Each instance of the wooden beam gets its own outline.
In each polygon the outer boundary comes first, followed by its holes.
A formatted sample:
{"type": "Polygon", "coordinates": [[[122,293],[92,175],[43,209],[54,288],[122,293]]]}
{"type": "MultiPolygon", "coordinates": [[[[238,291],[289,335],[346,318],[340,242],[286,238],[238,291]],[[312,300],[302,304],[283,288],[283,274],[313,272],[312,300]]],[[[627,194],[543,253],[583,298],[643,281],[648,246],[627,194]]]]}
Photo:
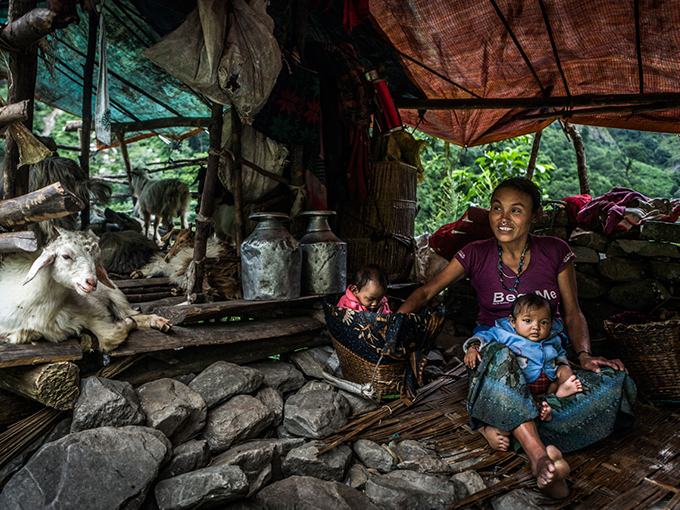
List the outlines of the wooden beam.
{"type": "Polygon", "coordinates": [[[236,108],[232,107],[231,112],[232,140],[232,151],[234,156],[233,167],[234,212],[236,229],[235,238],[237,256],[240,257],[241,251],[241,246],[245,237],[245,220],[243,214],[244,207],[243,200],[242,167],[241,163],[242,159],[242,125],[236,108]]]}
{"type": "Polygon", "coordinates": [[[563,97],[502,98],[458,99],[396,99],[396,105],[398,109],[433,110],[523,109],[560,108],[626,105],[648,105],[654,103],[665,102],[669,105],[680,107],[680,93],[648,93],[642,94],[582,95],[563,97]]]}
{"type": "Polygon", "coordinates": [[[606,106],[593,108],[585,108],[562,110],[552,112],[526,115],[521,118],[521,120],[536,120],[559,119],[574,119],[578,120],[579,117],[610,114],[618,114],[625,113],[634,115],[653,112],[680,109],[680,104],[673,102],[661,102],[643,105],[606,106]]]}
{"type": "Polygon", "coordinates": [[[0,233],[0,253],[25,252],[35,252],[38,248],[34,232],[28,231],[19,231],[21,232],[0,233]]]}
{"type": "Polygon", "coordinates": [[[225,345],[190,347],[177,351],[169,351],[163,359],[158,359],[148,355],[143,361],[122,372],[116,378],[137,385],[161,378],[200,372],[218,360],[222,360],[238,364],[243,364],[262,360],[277,354],[285,354],[302,348],[328,345],[329,340],[325,337],[312,332],[280,336],[253,341],[243,341],[225,345]]]}
{"type": "Polygon", "coordinates": [[[79,369],[76,365],[70,362],[65,361],[26,367],[5,368],[0,373],[0,387],[15,394],[41,403],[49,407],[59,410],[67,410],[73,408],[78,397],[80,384],[79,369]]]}
{"type": "Polygon", "coordinates": [[[0,30],[0,39],[7,45],[13,48],[25,48],[35,43],[43,37],[55,31],[60,21],[59,16],[54,12],[50,10],[42,8],[35,8],[25,14],[18,19],[8,24],[0,30]]]}
{"type": "Polygon", "coordinates": [[[228,344],[245,341],[250,342],[263,339],[284,337],[300,333],[319,332],[326,326],[320,321],[310,317],[293,317],[289,318],[250,321],[224,322],[182,327],[173,327],[170,333],[166,334],[156,330],[143,328],[131,331],[126,341],[116,349],[108,354],[112,357],[124,356],[146,352],[152,352],[164,350],[178,349],[200,345],[207,345],[228,344]]]}
{"type": "Polygon", "coordinates": [[[565,129],[572,139],[576,154],[577,168],[581,194],[590,194],[590,190],[586,160],[585,149],[581,135],[574,125],[570,124],[567,124],[565,129]]]}
{"type": "Polygon", "coordinates": [[[152,131],[165,128],[182,127],[199,127],[206,128],[210,125],[211,117],[171,117],[169,118],[162,118],[143,121],[123,123],[112,123],[111,128],[112,132],[125,132],[152,131]]]}
{"type": "Polygon", "coordinates": [[[66,361],[74,361],[82,359],[82,350],[79,341],[75,339],[71,339],[60,343],[55,343],[43,341],[35,344],[12,344],[4,342],[0,343],[0,368],[12,367],[26,365],[34,365],[37,363],[44,363],[66,361]]]}
{"type": "Polygon", "coordinates": [[[30,102],[27,100],[23,100],[0,108],[0,127],[8,125],[17,122],[23,122],[29,118],[30,108],[30,102]]]}
{"type": "Polygon", "coordinates": [[[321,300],[323,296],[315,295],[292,299],[282,300],[271,300],[263,301],[241,300],[224,301],[211,303],[194,304],[158,307],[153,312],[167,319],[174,325],[188,324],[203,321],[258,312],[265,310],[275,310],[283,308],[308,306],[321,300]]]}
{"type": "Polygon", "coordinates": [[[152,278],[146,278],[132,279],[120,280],[115,282],[119,289],[123,290],[130,289],[136,289],[149,287],[153,287],[166,286],[171,285],[170,279],[166,277],[154,277],[152,278]]]}
{"type": "Polygon", "coordinates": [[[6,228],[11,228],[22,225],[61,217],[81,211],[85,206],[75,195],[64,189],[61,183],[57,182],[48,186],[16,198],[0,201],[0,225],[6,228]]]}
{"type": "Polygon", "coordinates": [[[528,163],[525,177],[530,180],[533,178],[537,156],[539,150],[540,142],[542,135],[542,130],[535,133],[534,136],[530,158],[528,163]]]}

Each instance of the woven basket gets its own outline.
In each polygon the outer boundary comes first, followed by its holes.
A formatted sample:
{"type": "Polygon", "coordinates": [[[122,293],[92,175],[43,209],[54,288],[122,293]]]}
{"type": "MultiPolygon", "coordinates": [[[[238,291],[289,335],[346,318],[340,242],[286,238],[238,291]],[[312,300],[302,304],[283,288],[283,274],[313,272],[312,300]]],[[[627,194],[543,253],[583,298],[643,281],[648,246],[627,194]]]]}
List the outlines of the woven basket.
{"type": "Polygon", "coordinates": [[[625,365],[639,389],[643,393],[651,400],[680,402],[680,321],[670,321],[628,325],[605,321],[604,326],[608,336],[613,342],[618,355],[625,365]]]}

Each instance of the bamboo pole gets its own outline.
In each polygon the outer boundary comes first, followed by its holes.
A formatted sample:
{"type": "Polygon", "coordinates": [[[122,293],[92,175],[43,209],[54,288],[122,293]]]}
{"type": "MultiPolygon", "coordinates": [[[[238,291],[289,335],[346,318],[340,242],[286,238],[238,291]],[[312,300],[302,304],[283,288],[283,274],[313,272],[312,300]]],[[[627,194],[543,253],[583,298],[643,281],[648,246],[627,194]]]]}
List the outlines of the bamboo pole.
{"type": "Polygon", "coordinates": [[[235,237],[237,252],[237,256],[240,256],[241,245],[245,236],[245,221],[243,215],[243,206],[241,152],[241,122],[236,109],[232,107],[231,110],[232,134],[232,152],[234,156],[233,167],[234,208],[236,229],[235,237]]]}

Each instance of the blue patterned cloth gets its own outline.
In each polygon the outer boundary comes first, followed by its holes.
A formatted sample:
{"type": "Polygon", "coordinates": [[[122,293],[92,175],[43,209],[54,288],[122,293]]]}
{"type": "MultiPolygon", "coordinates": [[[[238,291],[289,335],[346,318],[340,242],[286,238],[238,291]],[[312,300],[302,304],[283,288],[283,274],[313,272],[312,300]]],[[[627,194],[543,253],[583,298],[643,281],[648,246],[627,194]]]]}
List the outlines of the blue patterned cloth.
{"type": "MultiPolygon", "coordinates": [[[[541,440],[547,445],[552,444],[563,452],[570,452],[588,446],[616,432],[631,429],[635,420],[633,411],[637,390],[633,380],[624,372],[606,368],[597,373],[579,369],[574,371],[583,384],[583,392],[563,398],[552,396],[544,397],[552,408],[552,420],[548,422],[536,421],[541,440]]],[[[537,408],[515,356],[507,347],[499,343],[491,343],[480,352],[482,359],[475,369],[468,369],[469,379],[469,390],[467,404],[471,427],[475,430],[486,424],[508,432],[522,424],[538,417],[537,408]]]]}

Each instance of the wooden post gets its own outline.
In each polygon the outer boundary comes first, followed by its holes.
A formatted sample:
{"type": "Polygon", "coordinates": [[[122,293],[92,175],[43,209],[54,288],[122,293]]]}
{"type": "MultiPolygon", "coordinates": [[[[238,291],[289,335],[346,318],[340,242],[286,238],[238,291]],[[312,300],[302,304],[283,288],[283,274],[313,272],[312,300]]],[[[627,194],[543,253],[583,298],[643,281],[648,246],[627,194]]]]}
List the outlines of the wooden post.
{"type": "Polygon", "coordinates": [[[536,132],[533,140],[532,149],[529,162],[527,167],[526,178],[531,180],[533,177],[537,156],[539,150],[540,142],[542,135],[542,130],[537,132],[536,132]]]}
{"type": "Polygon", "coordinates": [[[236,228],[235,237],[237,254],[240,258],[240,248],[245,236],[245,221],[243,215],[242,170],[241,157],[241,144],[242,128],[240,119],[238,113],[233,106],[231,110],[232,136],[232,152],[234,156],[233,166],[234,208],[236,228]]]}
{"type": "Polygon", "coordinates": [[[132,177],[131,173],[132,169],[128,151],[127,146],[125,139],[125,132],[116,132],[116,136],[119,142],[120,147],[126,171],[128,183],[131,195],[133,205],[135,205],[137,200],[133,190],[132,181],[132,177]]]}
{"type": "MultiPolygon", "coordinates": [[[[12,104],[24,100],[29,100],[28,117],[23,124],[32,132],[33,120],[33,110],[36,78],[37,72],[37,46],[34,44],[8,54],[9,85],[7,103],[12,104]]],[[[4,198],[12,198],[28,193],[28,166],[19,167],[19,151],[18,146],[8,130],[6,136],[4,167],[4,198]]],[[[17,20],[37,6],[37,0],[10,0],[8,10],[8,25],[17,20]]]]}
{"type": "MultiPolygon", "coordinates": [[[[88,43],[86,60],[83,70],[83,93],[82,116],[82,129],[80,162],[81,166],[88,176],[90,175],[89,165],[90,149],[90,137],[92,122],[92,96],[95,55],[97,43],[98,15],[93,11],[89,13],[88,20],[89,27],[88,36],[88,43]]],[[[81,214],[81,229],[86,229],[89,224],[90,208],[89,199],[81,214]]]]}
{"type": "Polygon", "coordinates": [[[580,194],[590,194],[589,177],[588,179],[585,149],[581,135],[574,125],[570,124],[566,124],[566,131],[572,138],[576,154],[578,178],[579,178],[580,190],[580,194]]]}
{"type": "Polygon", "coordinates": [[[0,372],[0,387],[18,395],[34,400],[54,409],[63,410],[72,409],[79,395],[79,388],[80,380],[78,367],[73,362],[59,362],[34,366],[6,368],[0,372]]]}
{"type": "Polygon", "coordinates": [[[84,205],[74,194],[64,189],[61,183],[57,182],[48,186],[16,198],[0,201],[0,225],[6,228],[12,228],[26,224],[57,218],[81,211],[84,205]]]}
{"type": "Polygon", "coordinates": [[[196,220],[196,226],[193,263],[194,267],[194,278],[193,285],[188,285],[188,290],[191,302],[198,301],[203,293],[203,282],[207,240],[208,240],[212,219],[214,197],[221,146],[223,115],[223,106],[218,103],[212,103],[212,117],[209,132],[210,145],[208,163],[201,201],[200,210],[196,220]]]}

